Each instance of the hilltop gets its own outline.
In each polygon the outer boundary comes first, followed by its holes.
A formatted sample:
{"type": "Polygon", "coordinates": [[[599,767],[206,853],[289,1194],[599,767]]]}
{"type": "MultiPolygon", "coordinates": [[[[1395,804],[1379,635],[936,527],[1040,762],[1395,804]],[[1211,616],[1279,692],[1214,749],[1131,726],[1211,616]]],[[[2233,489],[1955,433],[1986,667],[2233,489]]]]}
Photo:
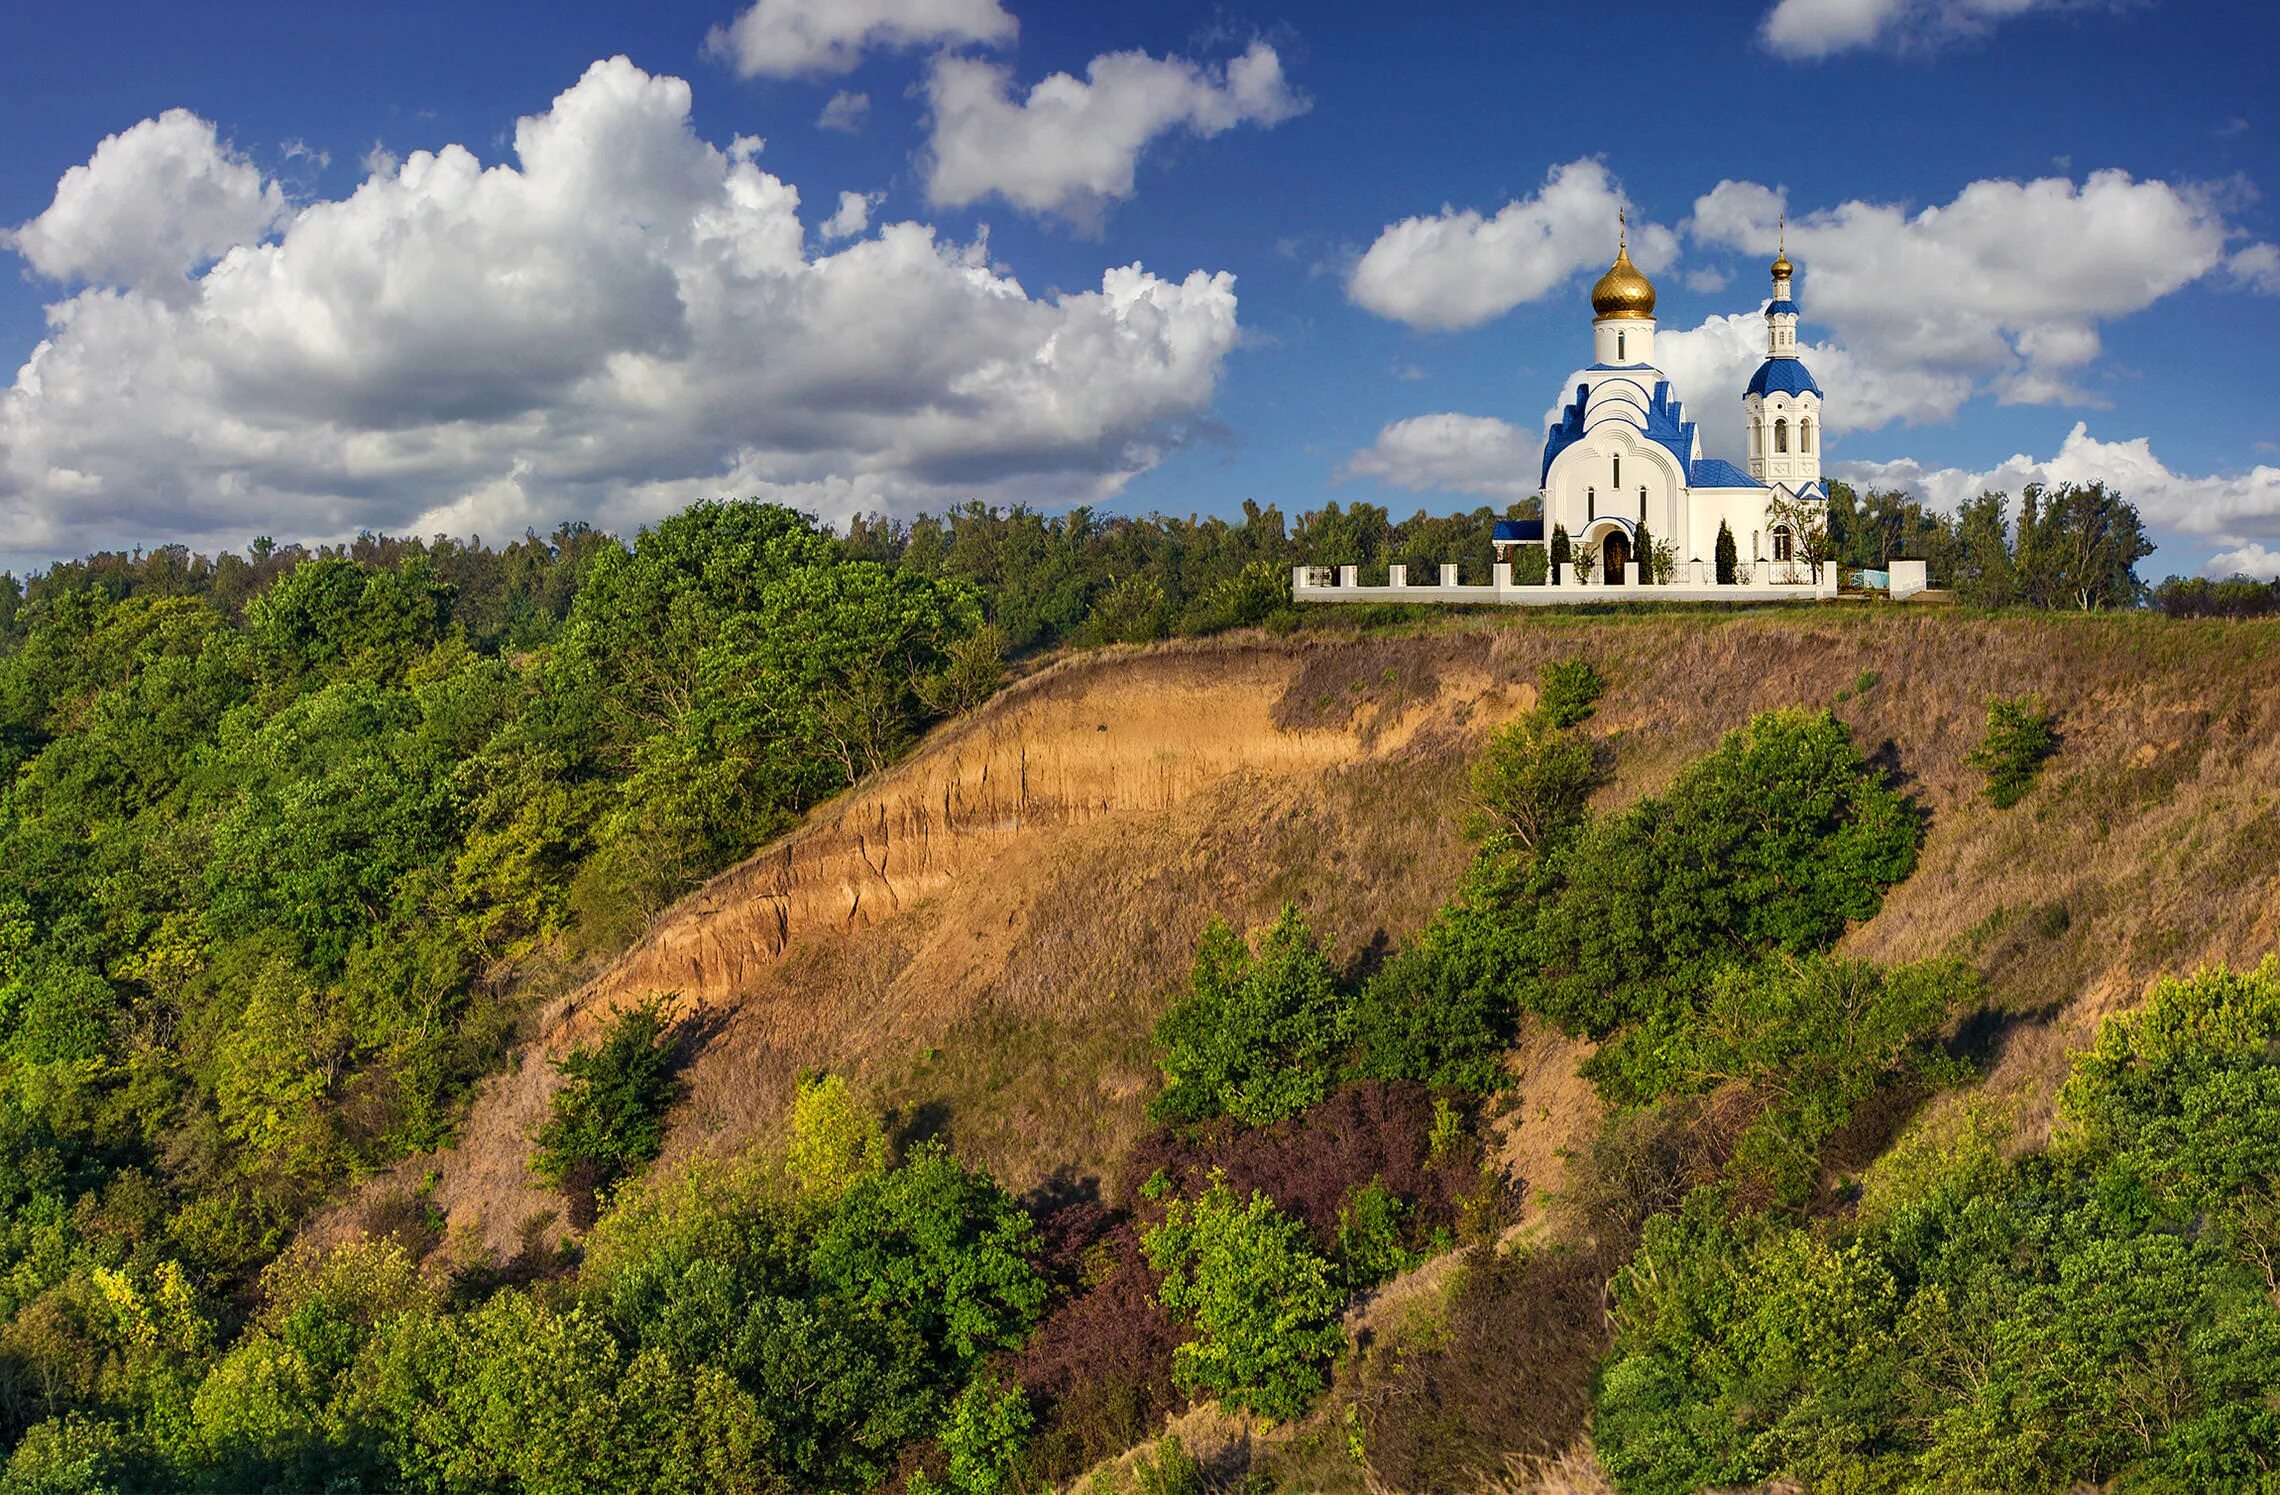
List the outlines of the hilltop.
{"type": "MultiPolygon", "coordinates": [[[[504,1250],[555,1200],[529,1180],[523,1161],[559,1056],[620,1005],[668,990],[701,1015],[704,1032],[667,1154],[732,1151],[777,1129],[798,1071],[826,1068],[1016,1186],[1101,1176],[1140,1131],[1154,1079],[1148,1029],[1180,985],[1209,918],[1255,928],[1288,901],[1305,908],[1336,961],[1355,964],[1413,931],[1450,892],[1468,854],[1459,807],[1464,768],[1488,733],[1529,706],[1538,668],[1560,656],[1589,658],[1609,684],[1594,729],[1613,745],[1616,768],[1603,805],[1651,793],[1756,711],[1827,704],[1930,816],[1919,869],[1842,948],[1887,963],[1958,953],[1984,972],[2002,1015],[1981,1034],[1988,1092],[2018,1100],[2018,1146],[2040,1139],[2069,1053],[2159,976],[2217,962],[2247,965],[2279,943],[2280,630],[2263,624],[2166,623],[2139,616],[1969,616],[1882,609],[1857,613],[1646,614],[1556,620],[1450,619],[1408,630],[1251,635],[1072,655],[1042,668],[664,913],[626,955],[541,1016],[536,1041],[480,1096],[460,1146],[438,1158],[437,1202],[504,1250]],[[1981,738],[1990,697],[2036,693],[2054,709],[2062,746],[2043,786],[2015,812],[1989,809],[1966,756],[1981,738]]],[[[1567,1045],[1547,1039],[1509,1116],[1507,1156],[1539,1186],[1593,1116],[1567,1045]]]]}

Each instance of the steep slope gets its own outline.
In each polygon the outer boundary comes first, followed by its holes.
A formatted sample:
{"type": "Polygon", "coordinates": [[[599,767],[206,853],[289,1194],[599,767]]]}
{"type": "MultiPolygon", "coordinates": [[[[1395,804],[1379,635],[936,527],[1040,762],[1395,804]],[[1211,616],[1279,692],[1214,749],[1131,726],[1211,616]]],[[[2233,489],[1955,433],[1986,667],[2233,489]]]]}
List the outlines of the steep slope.
{"type": "MultiPolygon", "coordinates": [[[[2160,972],[2252,958],[2280,943],[2280,627],[2114,618],[1997,618],[1869,610],[1554,619],[1459,618],[1411,635],[1317,632],[1089,653],[1040,671],[668,912],[622,960],[541,1017],[539,1039],[480,1097],[460,1149],[439,1159],[438,1203],[503,1250],[553,1198],[532,1188],[523,1164],[559,1055],[623,1002],[676,991],[702,1032],[672,1149],[734,1148],[770,1130],[801,1067],[833,1067],[1017,1185],[1101,1175],[1139,1127],[1153,1075],[1147,1035],[1212,915],[1254,925],[1295,899],[1342,959],[1397,941],[1446,896],[1466,855],[1458,814],[1463,767],[1485,734],[1526,706],[1540,665],[1576,653],[1592,658],[1611,686],[1595,724],[1618,752],[1610,803],[1651,791],[1755,711],[1788,704],[1831,704],[1932,813],[1922,867],[1847,944],[1885,961],[1956,950],[1981,964],[2007,1010],[1982,1033],[1993,1088],[2018,1097],[2026,1139],[2042,1124],[2068,1049],[2160,972]],[[2008,813],[1985,807],[1965,756],[1980,738],[1989,697],[2034,691],[2057,710],[2063,750],[2032,797],[2008,813]]],[[[1506,1157],[1539,1185],[1590,1112],[1565,1044],[1532,1048],[1506,1157]]]]}

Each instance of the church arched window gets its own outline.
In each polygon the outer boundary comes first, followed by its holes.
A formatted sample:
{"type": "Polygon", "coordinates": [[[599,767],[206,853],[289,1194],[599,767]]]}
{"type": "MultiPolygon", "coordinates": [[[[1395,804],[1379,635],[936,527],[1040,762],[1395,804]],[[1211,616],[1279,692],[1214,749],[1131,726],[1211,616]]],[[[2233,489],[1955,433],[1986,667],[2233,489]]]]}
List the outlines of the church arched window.
{"type": "Polygon", "coordinates": [[[1778,562],[1790,562],[1794,560],[1794,542],[1792,533],[1787,527],[1779,527],[1772,532],[1773,552],[1773,559],[1778,562]]]}
{"type": "Polygon", "coordinates": [[[1596,487],[1587,487],[1587,511],[1586,518],[1588,522],[1596,518],[1596,487]]]}
{"type": "Polygon", "coordinates": [[[1763,456],[1763,426],[1761,421],[1753,421],[1749,428],[1750,454],[1753,458],[1763,456]]]}
{"type": "Polygon", "coordinates": [[[1813,429],[1811,418],[1801,418],[1799,425],[1799,452],[1804,453],[1812,453],[1813,429]]]}
{"type": "Polygon", "coordinates": [[[1612,473],[1611,488],[1619,489],[1621,485],[1621,476],[1620,455],[1612,457],[1612,473]]]}
{"type": "Polygon", "coordinates": [[[1788,422],[1784,419],[1777,419],[1774,424],[1774,450],[1777,454],[1788,452],[1788,422]]]}
{"type": "Polygon", "coordinates": [[[1617,359],[1618,363],[1627,362],[1626,346],[1627,335],[1619,329],[1618,336],[1617,359]]]}
{"type": "Polygon", "coordinates": [[[1639,507],[1638,518],[1641,523],[1645,523],[1648,498],[1647,487],[1642,484],[1638,490],[1639,507]]]}

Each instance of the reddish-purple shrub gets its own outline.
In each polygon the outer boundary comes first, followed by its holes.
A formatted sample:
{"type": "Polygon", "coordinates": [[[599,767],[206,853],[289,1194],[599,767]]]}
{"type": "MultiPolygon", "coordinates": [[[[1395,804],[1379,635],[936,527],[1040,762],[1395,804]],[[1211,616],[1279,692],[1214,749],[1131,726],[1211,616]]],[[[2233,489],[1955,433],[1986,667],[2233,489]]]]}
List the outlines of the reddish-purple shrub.
{"type": "Polygon", "coordinates": [[[1025,1460],[1031,1478],[1040,1483],[1064,1479],[1152,1434],[1166,1414],[1183,1401],[1172,1385],[1172,1351],[1188,1336],[1166,1318],[1153,1299],[1161,1280],[1147,1265],[1136,1224],[1122,1220],[1092,1235],[1054,1266],[1074,1266],[1072,1294],[1053,1309],[1007,1366],[1006,1373],[1023,1387],[1039,1420],[1025,1460]]]}
{"type": "Polygon", "coordinates": [[[1239,1198],[1263,1190],[1281,1210],[1305,1222],[1326,1254],[1336,1247],[1340,1210],[1354,1192],[1376,1182],[1414,1209],[1414,1225],[1424,1231],[1454,1223],[1459,1197],[1479,1182],[1475,1154],[1463,1149],[1436,1161],[1430,1154],[1435,1111],[1431,1092],[1412,1081],[1368,1081],[1345,1087],[1299,1117],[1264,1128],[1246,1131],[1223,1119],[1176,1134],[1161,1131],[1139,1141],[1129,1159],[1123,1183],[1129,1198],[1159,1169],[1184,1193],[1200,1192],[1214,1168],[1222,1171],[1239,1198]]]}

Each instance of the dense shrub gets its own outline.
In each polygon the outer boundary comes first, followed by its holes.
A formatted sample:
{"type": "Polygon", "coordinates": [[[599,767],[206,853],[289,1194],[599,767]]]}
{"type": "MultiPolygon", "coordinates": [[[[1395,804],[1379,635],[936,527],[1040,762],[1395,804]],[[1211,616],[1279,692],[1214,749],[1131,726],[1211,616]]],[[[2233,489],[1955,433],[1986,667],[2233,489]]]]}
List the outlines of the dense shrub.
{"type": "MultiPolygon", "coordinates": [[[[1166,1317],[1155,1296],[1160,1277],[1148,1264],[1137,1225],[1097,1215],[1094,1226],[1060,1243],[1054,1261],[1066,1297],[1054,1306],[1008,1366],[1040,1416],[1024,1462],[1030,1478],[1041,1484],[1064,1480],[1143,1440],[1181,1400],[1173,1383],[1173,1351],[1187,1335],[1166,1317]]],[[[1046,1234],[1053,1237],[1069,1210],[1047,1218],[1046,1234]]]]}
{"type": "Polygon", "coordinates": [[[1997,808],[2008,808],[2023,798],[2032,787],[2044,762],[2057,750],[2057,740],[2049,717],[2033,697],[1999,698],[1989,704],[1986,735],[1966,760],[1986,775],[1986,796],[1997,808]]]}
{"type": "Polygon", "coordinates": [[[1196,955],[1188,994],[1165,1015],[1156,1030],[1167,1087],[1150,1108],[1160,1120],[1195,1121],[1222,1114],[1256,1126],[1297,1114],[1326,1093],[1350,1032],[1349,1009],[1299,910],[1292,904],[1261,937],[1255,955],[1223,921],[1211,924],[1196,955]]]}
{"type": "Polygon", "coordinates": [[[1786,1476],[1819,1488],[2048,1490],[2088,1483],[2155,1489],[2265,1488],[2274,1479],[2280,1420],[2269,1389],[2280,1382],[2280,1310],[2270,1294],[2275,1129],[2280,1120],[2280,960],[2246,976],[2216,972],[2160,985],[2142,1013],[2111,1019],[2063,1092],[2057,1144],[2011,1163],[1990,1148],[1903,1149],[1889,1162],[1923,1174],[1903,1187],[1872,1186],[1881,1206],[1855,1226],[1786,1224],[1739,1209],[1726,1191],[1699,1191],[1679,1213],[1651,1220],[1636,1260],[1617,1278],[1617,1350],[1599,1382],[1593,1432],[1602,1464],[1625,1490],[1672,1492],[1786,1476]]]}
{"type": "Polygon", "coordinates": [[[1414,1083],[1365,1082],[1348,1085],[1298,1117],[1263,1128],[1240,1129],[1225,1121],[1175,1135],[1158,1133],[1136,1145],[1125,1164],[1135,1182],[1160,1175],[1182,1193],[1200,1193],[1217,1177],[1243,1197],[1262,1192],[1282,1211],[1306,1224],[1316,1252],[1334,1257],[1356,1197],[1376,1187],[1401,1207],[1400,1246],[1417,1249],[1455,1226],[1460,1199],[1479,1185],[1476,1148],[1451,1146],[1436,1155],[1435,1126],[1440,1113],[1427,1089],[1414,1083]]]}
{"type": "Polygon", "coordinates": [[[550,1100],[551,1115],[536,1134],[533,1171],[572,1192],[574,1209],[587,1200],[584,1223],[591,1223],[591,1197],[655,1157],[664,1144],[664,1115],[678,1094],[672,1027],[665,1016],[668,997],[631,1006],[618,1012],[600,1045],[577,1047],[553,1064],[565,1081],[550,1100]]]}
{"type": "Polygon", "coordinates": [[[1536,863],[1510,909],[1518,997],[1523,1004],[1577,1031],[1603,1036],[1631,1022],[1688,1009],[1716,969],[1752,952],[1810,952],[1830,945],[1849,923],[1875,914],[1885,890],[1913,868],[1921,818],[1853,748],[1846,727],[1829,713],[1788,710],[1759,715],[1682,773],[1667,793],[1596,821],[1536,863]]]}
{"type": "Polygon", "coordinates": [[[1557,729],[1577,725],[1591,715],[1604,690],[1604,684],[1594,667],[1587,660],[1572,658],[1553,662],[1542,671],[1535,715],[1550,727],[1557,729]]]}
{"type": "Polygon", "coordinates": [[[1765,1098],[1764,1108],[1740,1139],[1738,1164],[1790,1202],[1801,1202],[1815,1179],[1821,1148],[1871,1095],[1885,1086],[1942,1082],[1960,1076],[1935,1041],[1951,1016],[1978,999],[1977,975],[1959,964],[1933,963],[1884,971],[1868,963],[1820,957],[1779,957],[1759,966],[1733,966],[1714,975],[1699,1009],[1683,1022],[1652,1021],[1622,1047],[1622,1063],[1595,1068],[1611,1098],[1628,1105],[1649,1101],[1673,1090],[1707,1090],[1736,1083],[1765,1098]]]}
{"type": "Polygon", "coordinates": [[[1605,778],[1598,747],[1585,736],[1553,726],[1549,707],[1540,707],[1538,712],[1509,724],[1495,735],[1473,767],[1470,784],[1480,831],[1509,838],[1523,848],[1534,852],[1582,822],[1591,794],[1605,778]]]}
{"type": "Polygon", "coordinates": [[[1298,1416],[1325,1384],[1324,1365],[1345,1340],[1338,1318],[1343,1302],[1331,1263],[1313,1250],[1304,1225],[1280,1212],[1263,1193],[1240,1202],[1223,1179],[1216,1179],[1198,1198],[1169,1200],[1163,1221],[1144,1237],[1149,1260],[1164,1277],[1157,1296],[1169,1313],[1195,1326],[1196,1337],[1174,1349],[1174,1379],[1183,1388],[1217,1393],[1223,1405],[1281,1420],[1298,1416]]]}

